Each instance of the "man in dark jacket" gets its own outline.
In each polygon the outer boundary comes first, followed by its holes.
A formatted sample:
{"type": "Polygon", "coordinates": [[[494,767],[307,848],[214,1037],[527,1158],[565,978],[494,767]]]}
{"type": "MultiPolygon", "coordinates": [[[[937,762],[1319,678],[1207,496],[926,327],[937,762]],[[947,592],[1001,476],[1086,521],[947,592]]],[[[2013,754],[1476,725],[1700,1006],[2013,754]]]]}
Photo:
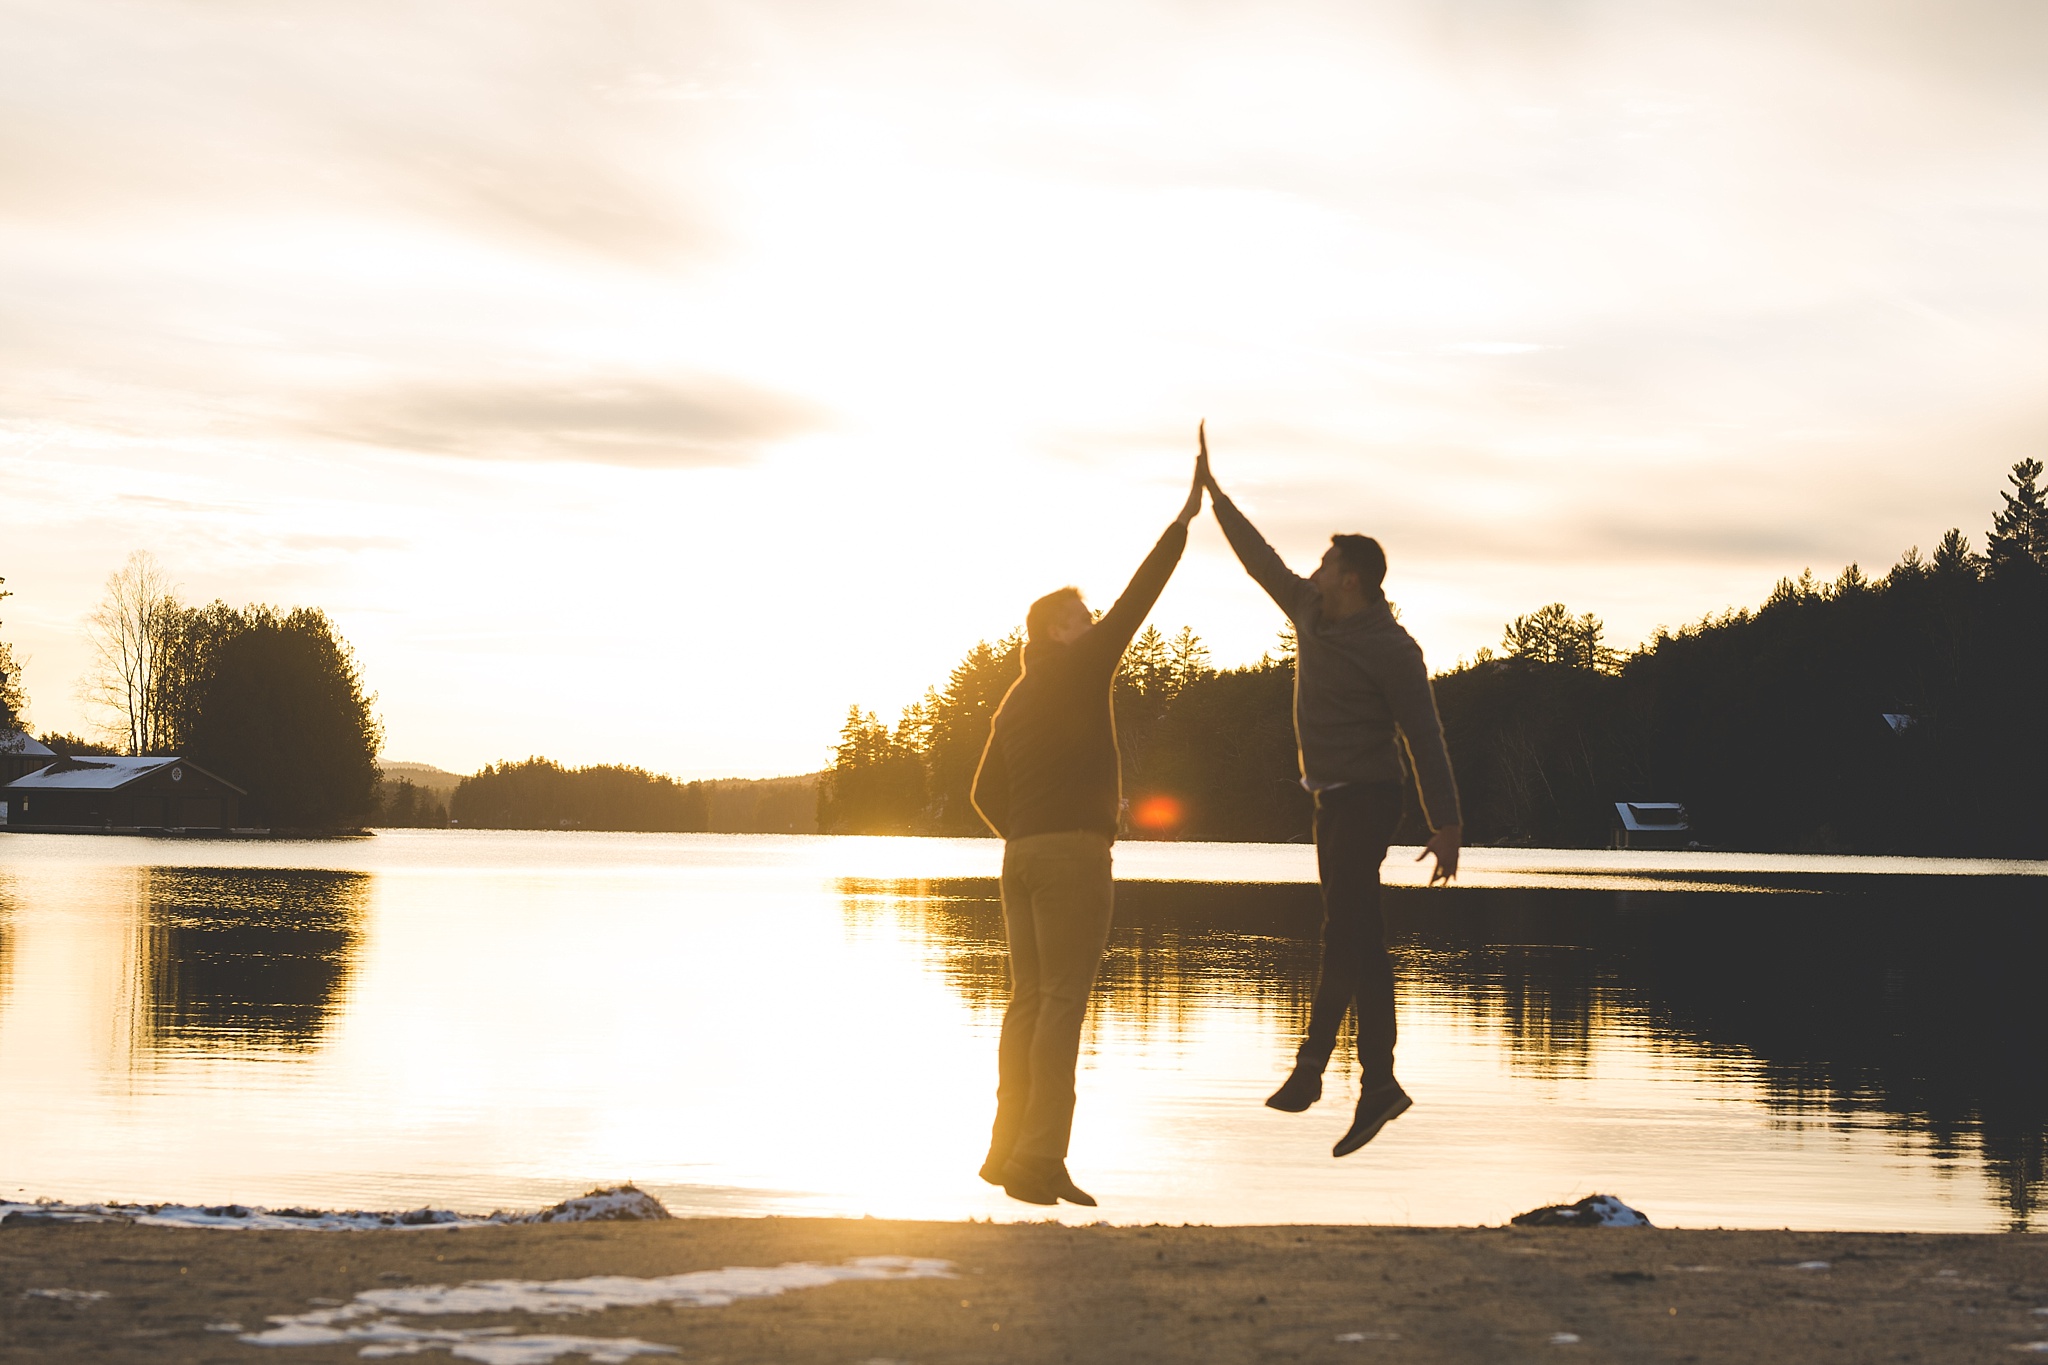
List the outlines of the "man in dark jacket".
{"type": "Polygon", "coordinates": [[[1001,1029],[997,1115],[981,1177],[1025,1203],[1097,1203],[1074,1184],[1065,1166],[1075,1102],[1075,1075],[1081,1030],[1110,926],[1113,896],[1111,853],[1121,807],[1120,764],[1111,701],[1111,686],[1123,653],[1163,589],[1184,550],[1188,525],[1200,511],[1204,473],[1199,466],[1188,500],[1111,609],[1096,621],[1075,588],[1060,589],[1031,605],[1022,674],[999,705],[972,789],[973,803],[1005,845],[1000,882],[1013,992],[1001,1029]]]}
{"type": "MultiPolygon", "coordinates": [[[[1322,1077],[1346,1012],[1354,1008],[1363,1088],[1352,1126],[1332,1149],[1339,1158],[1359,1149],[1412,1104],[1392,1072],[1396,1030],[1393,977],[1380,903],[1379,869],[1400,818],[1405,773],[1413,776],[1430,836],[1422,856],[1435,855],[1430,885],[1455,876],[1462,835],[1458,795],[1421,650],[1394,617],[1381,589],[1387,562],[1377,540],[1339,533],[1312,578],[1295,575],[1210,477],[1207,484],[1214,513],[1243,566],[1294,624],[1297,640],[1294,715],[1303,785],[1314,794],[1318,867],[1325,910],[1321,968],[1306,1035],[1291,1075],[1266,1104],[1287,1112],[1303,1112],[1321,1097],[1322,1077]]],[[[1207,469],[1204,433],[1200,467],[1207,469]]]]}

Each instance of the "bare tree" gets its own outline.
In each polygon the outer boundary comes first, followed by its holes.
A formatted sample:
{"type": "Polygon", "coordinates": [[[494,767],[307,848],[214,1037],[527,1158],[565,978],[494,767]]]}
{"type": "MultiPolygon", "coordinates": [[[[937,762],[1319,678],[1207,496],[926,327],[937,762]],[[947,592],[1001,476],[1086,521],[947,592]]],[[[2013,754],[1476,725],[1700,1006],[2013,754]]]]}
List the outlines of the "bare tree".
{"type": "MultiPolygon", "coordinates": [[[[21,683],[21,668],[5,640],[0,640],[0,740],[4,740],[18,725],[25,724],[22,718],[28,702],[21,683]]],[[[0,586],[0,599],[12,596],[10,592],[0,586]]],[[[6,580],[0,577],[0,585],[6,580]]]]}
{"type": "Polygon", "coordinates": [[[174,588],[158,562],[147,551],[137,551],[108,579],[105,597],[86,622],[95,657],[82,691],[85,700],[108,713],[103,725],[110,738],[132,754],[147,754],[162,746],[165,733],[165,675],[183,613],[174,588]]]}

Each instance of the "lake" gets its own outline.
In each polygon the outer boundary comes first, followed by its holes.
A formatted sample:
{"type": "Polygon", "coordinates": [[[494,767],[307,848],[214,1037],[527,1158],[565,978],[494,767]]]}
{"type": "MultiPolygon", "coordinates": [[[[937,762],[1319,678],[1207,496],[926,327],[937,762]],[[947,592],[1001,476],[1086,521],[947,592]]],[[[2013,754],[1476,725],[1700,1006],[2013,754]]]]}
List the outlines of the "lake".
{"type": "MultiPolygon", "coordinates": [[[[0,850],[0,1197],[479,1210],[540,1207],[598,1184],[634,1180],[678,1213],[1044,1218],[976,1179],[992,1107],[1004,964],[993,841],[435,831],[318,842],[211,842],[5,834],[0,850]]],[[[1119,844],[1117,924],[1085,1039],[1072,1169],[1103,1207],[1060,1212],[1071,1221],[1499,1223],[1528,1208],[1599,1192],[1616,1194],[1662,1225],[1981,1231],[2040,1227],[2048,1187],[2048,864],[1472,849],[1459,887],[1425,889],[1411,849],[1389,857],[1389,914],[1400,982],[1399,1072],[1417,1107],[1355,1157],[1328,1156],[1356,1097],[1356,1060],[1341,1052],[1324,1102],[1300,1116],[1260,1104],[1285,1072],[1313,983],[1318,905],[1306,846],[1119,844]]]]}

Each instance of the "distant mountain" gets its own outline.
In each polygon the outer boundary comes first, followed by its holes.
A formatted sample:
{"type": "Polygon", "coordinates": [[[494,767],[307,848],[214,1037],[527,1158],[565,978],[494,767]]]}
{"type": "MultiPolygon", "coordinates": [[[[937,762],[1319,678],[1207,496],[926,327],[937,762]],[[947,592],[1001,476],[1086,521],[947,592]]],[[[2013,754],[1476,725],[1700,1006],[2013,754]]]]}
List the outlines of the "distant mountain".
{"type": "Polygon", "coordinates": [[[462,776],[423,763],[405,762],[382,762],[379,766],[381,775],[385,781],[394,783],[401,778],[407,779],[415,786],[432,792],[445,802],[462,780],[462,776]]]}

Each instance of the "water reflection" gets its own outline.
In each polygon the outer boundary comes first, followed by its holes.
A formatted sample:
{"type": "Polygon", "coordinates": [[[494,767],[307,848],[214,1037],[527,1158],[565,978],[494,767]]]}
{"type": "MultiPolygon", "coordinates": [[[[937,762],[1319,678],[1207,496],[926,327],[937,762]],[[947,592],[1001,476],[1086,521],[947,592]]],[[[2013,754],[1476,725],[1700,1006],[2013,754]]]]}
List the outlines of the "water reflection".
{"type": "MultiPolygon", "coordinates": [[[[1184,1037],[1190,1014],[1224,1005],[1250,1012],[1290,1035],[1304,1026],[1315,985],[1320,904],[1315,886],[1123,882],[1117,886],[1116,918],[1101,970],[1087,1037],[1092,1042],[1108,1019],[1132,1027],[1144,1039],[1184,1037]]],[[[946,981],[986,1020],[998,1021],[1008,998],[1006,947],[997,884],[993,879],[901,880],[842,878],[836,883],[848,920],[858,924],[885,915],[931,943],[946,981]]]]}
{"type": "Polygon", "coordinates": [[[238,1050],[305,1050],[315,1047],[335,1016],[366,917],[371,877],[359,872],[270,869],[145,868],[138,872],[138,949],[134,956],[140,1010],[139,1044],[147,1050],[217,1047],[238,1050]]]}
{"type": "MultiPolygon", "coordinates": [[[[1403,1015],[1434,1010],[1503,1039],[1509,1068],[1537,1080],[1587,1076],[1600,1042],[1624,1033],[1699,1072],[1738,1071],[1761,1087],[1763,1101],[1782,1123],[1832,1129],[1877,1127],[1926,1150],[1939,1163],[1981,1160],[2016,1231],[2033,1227],[2048,1191],[2048,1015],[2039,1008],[2037,974],[2048,953],[2048,917],[2036,878],[1835,878],[1825,894],[1794,878],[1777,890],[1657,892],[1566,889],[1389,889],[1387,912],[1401,979],[1403,1015]]],[[[1090,1029],[1091,1042],[1112,1021],[1152,1042],[1181,1040],[1188,1011],[1225,1002],[1272,1018],[1281,1041],[1297,1036],[1313,989],[1318,905],[1315,887],[1120,882],[1117,919],[1090,1029]]],[[[1000,907],[994,880],[881,881],[845,879],[837,884],[850,922],[889,915],[931,942],[942,975],[979,1013],[997,1015],[1006,999],[1000,907]]]]}
{"type": "MultiPolygon", "coordinates": [[[[989,1118],[1005,967],[991,842],[406,831],[353,841],[209,843],[8,834],[0,839],[0,1143],[14,1195],[386,1207],[537,1207],[600,1181],[635,1178],[681,1213],[1040,1218],[975,1178],[989,1118]]],[[[1782,860],[1754,867],[1533,864],[1474,866],[1486,887],[1389,895],[1403,978],[1401,1065],[1418,1107],[1360,1157],[1330,1161],[1357,1068],[1308,1116],[1278,1115],[1259,1104],[1283,1072],[1308,1006],[1319,908],[1306,849],[1148,845],[1120,853],[1119,923],[1089,1029],[1075,1158],[1116,1222],[1497,1222],[1526,1207],[1611,1190],[1671,1224],[1981,1231],[2041,1224],[2045,1037],[2029,1007],[2048,876],[1926,875],[1887,863],[1884,878],[1782,860]]]]}

